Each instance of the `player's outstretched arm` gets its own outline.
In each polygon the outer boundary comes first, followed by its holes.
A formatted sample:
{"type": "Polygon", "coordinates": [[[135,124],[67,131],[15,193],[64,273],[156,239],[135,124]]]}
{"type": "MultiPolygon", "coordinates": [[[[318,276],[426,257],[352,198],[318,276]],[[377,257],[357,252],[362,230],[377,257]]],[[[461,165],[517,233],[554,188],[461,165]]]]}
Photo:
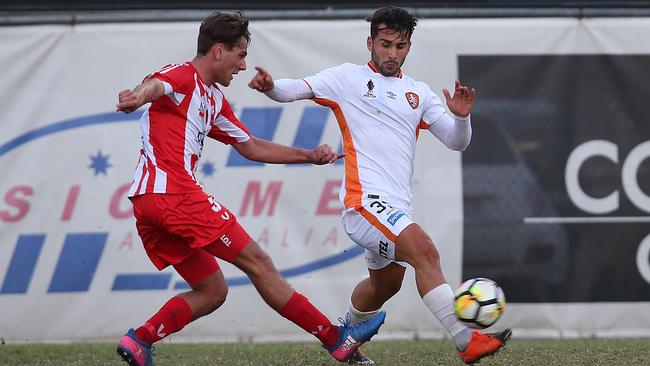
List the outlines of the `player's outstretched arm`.
{"type": "Polygon", "coordinates": [[[252,136],[251,139],[243,143],[233,145],[234,148],[247,159],[266,163],[285,164],[311,163],[317,165],[331,164],[345,155],[339,154],[330,146],[326,144],[320,146],[312,150],[308,150],[285,146],[252,136]]]}
{"type": "Polygon", "coordinates": [[[290,102],[298,100],[312,98],[314,95],[310,87],[304,80],[298,79],[284,79],[274,80],[266,70],[258,66],[256,67],[257,73],[249,83],[249,87],[256,90],[264,93],[270,98],[279,102],[290,102]]]}
{"type": "Polygon", "coordinates": [[[120,112],[120,111],[128,114],[136,110],[143,105],[153,101],[164,95],[165,91],[164,84],[158,79],[154,78],[150,78],[137,86],[132,90],[123,90],[118,93],[118,103],[116,106],[116,111],[120,112]]]}
{"type": "Polygon", "coordinates": [[[441,114],[435,121],[426,121],[429,125],[428,130],[449,148],[456,151],[464,151],[470,143],[472,134],[470,115],[473,105],[476,93],[475,88],[469,89],[456,80],[453,98],[447,89],[443,89],[443,93],[445,97],[449,110],[454,114],[453,118],[446,113],[441,114]]]}

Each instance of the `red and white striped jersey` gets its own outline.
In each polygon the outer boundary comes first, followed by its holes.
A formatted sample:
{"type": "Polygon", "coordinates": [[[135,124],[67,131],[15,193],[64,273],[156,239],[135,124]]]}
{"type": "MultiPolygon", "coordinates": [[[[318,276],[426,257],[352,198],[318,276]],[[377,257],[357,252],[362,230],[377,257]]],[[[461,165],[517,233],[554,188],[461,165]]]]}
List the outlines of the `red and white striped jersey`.
{"type": "Polygon", "coordinates": [[[144,78],[157,78],[163,82],[165,89],[165,95],[152,102],[148,110],[144,112],[140,120],[142,147],[140,156],[132,184],[128,193],[129,197],[150,193],[161,193],[176,194],[202,190],[194,175],[198,161],[202,153],[205,135],[226,144],[242,143],[250,139],[250,133],[246,128],[235,116],[230,105],[216,84],[205,85],[191,61],[187,63],[168,65],[144,78]]]}

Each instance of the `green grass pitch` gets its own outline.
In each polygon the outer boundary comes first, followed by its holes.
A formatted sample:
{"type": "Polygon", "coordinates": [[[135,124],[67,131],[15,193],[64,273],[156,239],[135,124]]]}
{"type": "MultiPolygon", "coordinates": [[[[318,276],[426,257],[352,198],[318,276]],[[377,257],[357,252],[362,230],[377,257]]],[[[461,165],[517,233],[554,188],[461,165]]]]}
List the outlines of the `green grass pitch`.
{"type": "MultiPolygon", "coordinates": [[[[556,365],[650,365],[650,339],[526,340],[513,339],[496,355],[482,360],[480,366],[503,365],[551,366],[556,365]]],[[[163,343],[157,346],[155,360],[157,366],[237,365],[344,365],[333,360],[316,342],[308,343],[281,342],[275,343],[182,344],[163,343]]],[[[33,365],[46,366],[75,365],[108,365],[123,366],[127,365],[117,356],[114,344],[76,344],[67,345],[9,344],[0,345],[0,366],[33,365]]],[[[364,346],[364,350],[377,362],[377,366],[408,365],[463,365],[456,356],[451,341],[422,341],[374,341],[364,346]]]]}

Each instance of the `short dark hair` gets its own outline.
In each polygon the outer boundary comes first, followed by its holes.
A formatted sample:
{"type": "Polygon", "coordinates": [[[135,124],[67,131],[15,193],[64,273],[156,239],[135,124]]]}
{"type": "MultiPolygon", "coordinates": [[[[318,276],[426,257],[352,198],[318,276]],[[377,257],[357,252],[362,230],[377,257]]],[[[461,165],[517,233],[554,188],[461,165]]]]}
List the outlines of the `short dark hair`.
{"type": "Polygon", "coordinates": [[[238,11],[234,13],[224,13],[216,11],[204,19],[200,26],[197,44],[197,53],[204,55],[210,50],[215,43],[223,43],[227,49],[231,49],[241,42],[242,38],[250,42],[250,33],[248,29],[249,20],[238,11]]]}
{"type": "Polygon", "coordinates": [[[392,6],[388,6],[376,10],[372,16],[366,19],[371,23],[370,30],[371,38],[375,38],[378,33],[381,29],[390,29],[399,33],[403,38],[410,39],[415,27],[417,23],[417,19],[405,9],[392,6]],[[384,27],[380,29],[379,26],[384,23],[384,27]]]}

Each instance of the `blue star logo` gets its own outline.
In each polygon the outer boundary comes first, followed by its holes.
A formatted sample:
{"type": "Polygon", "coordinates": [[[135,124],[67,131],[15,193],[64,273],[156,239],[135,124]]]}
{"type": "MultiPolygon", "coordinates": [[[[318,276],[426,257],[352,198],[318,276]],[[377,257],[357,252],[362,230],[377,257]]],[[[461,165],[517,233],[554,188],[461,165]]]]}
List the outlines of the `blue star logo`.
{"type": "Polygon", "coordinates": [[[214,163],[210,162],[206,162],[202,164],[201,169],[201,171],[205,177],[210,177],[214,174],[216,170],[214,166],[214,163]]]}
{"type": "Polygon", "coordinates": [[[103,155],[99,150],[95,156],[90,155],[91,164],[87,167],[94,170],[94,175],[97,176],[100,172],[107,176],[107,169],[112,166],[108,161],[110,155],[103,155]]]}

